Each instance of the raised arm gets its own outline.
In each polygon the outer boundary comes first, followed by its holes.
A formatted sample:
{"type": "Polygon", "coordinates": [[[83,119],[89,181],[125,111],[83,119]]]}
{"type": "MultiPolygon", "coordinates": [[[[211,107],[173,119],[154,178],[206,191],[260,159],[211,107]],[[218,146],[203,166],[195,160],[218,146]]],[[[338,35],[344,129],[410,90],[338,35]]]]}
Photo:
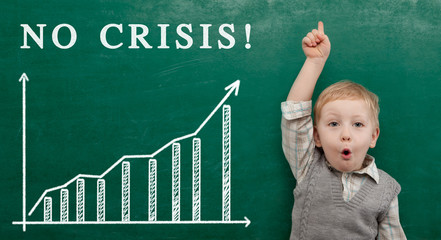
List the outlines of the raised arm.
{"type": "Polygon", "coordinates": [[[282,115],[283,115],[281,124],[282,132],[282,145],[285,156],[289,164],[294,176],[299,184],[303,180],[307,173],[310,165],[313,160],[313,155],[315,147],[313,139],[313,125],[311,116],[312,108],[311,98],[318,78],[330,53],[330,42],[328,38],[324,33],[324,27],[322,22],[319,22],[318,28],[311,31],[302,41],[303,50],[307,58],[291,89],[286,102],[281,103],[282,115]]]}
{"type": "Polygon", "coordinates": [[[288,95],[287,101],[307,101],[311,100],[316,83],[322,71],[330,52],[331,47],[330,40],[324,32],[324,24],[320,21],[318,24],[318,29],[314,29],[303,38],[302,43],[302,47],[306,57],[305,63],[294,82],[288,95]]]}

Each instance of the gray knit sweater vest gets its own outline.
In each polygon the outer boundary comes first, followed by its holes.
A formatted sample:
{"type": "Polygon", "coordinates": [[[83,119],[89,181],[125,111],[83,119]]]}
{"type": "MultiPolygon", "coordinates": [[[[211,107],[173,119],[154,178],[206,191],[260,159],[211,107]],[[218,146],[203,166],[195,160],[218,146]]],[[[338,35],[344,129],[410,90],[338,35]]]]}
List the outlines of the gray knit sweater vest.
{"type": "Polygon", "coordinates": [[[349,239],[353,240],[362,239],[375,239],[378,234],[378,223],[383,220],[387,213],[392,200],[397,196],[401,189],[400,186],[393,178],[383,171],[379,170],[379,185],[372,179],[367,177],[365,182],[357,193],[349,202],[345,202],[342,196],[342,185],[340,177],[336,174],[336,170],[331,169],[326,165],[324,155],[316,150],[314,160],[306,176],[300,184],[295,188],[294,193],[295,201],[292,216],[292,229],[290,239],[300,239],[304,240],[323,239],[349,239]]]}

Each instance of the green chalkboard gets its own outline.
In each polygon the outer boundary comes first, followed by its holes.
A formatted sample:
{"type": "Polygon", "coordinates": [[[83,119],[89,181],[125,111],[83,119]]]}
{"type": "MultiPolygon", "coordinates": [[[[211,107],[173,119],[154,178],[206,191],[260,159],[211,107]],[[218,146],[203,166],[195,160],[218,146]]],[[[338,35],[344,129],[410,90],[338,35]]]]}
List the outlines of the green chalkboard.
{"type": "Polygon", "coordinates": [[[305,59],[301,47],[301,39],[322,20],[332,44],[331,55],[318,83],[314,98],[327,86],[341,79],[350,79],[367,87],[380,97],[380,119],[381,133],[377,146],[370,153],[376,157],[378,166],[396,178],[403,188],[399,197],[401,222],[408,239],[441,239],[439,201],[441,194],[438,178],[440,174],[441,110],[441,44],[441,3],[437,1],[390,0],[356,1],[228,1],[115,1],[8,1],[2,2],[0,37],[1,50],[0,67],[0,136],[1,186],[0,239],[288,239],[291,227],[292,191],[296,184],[281,150],[280,106],[305,59]]]}

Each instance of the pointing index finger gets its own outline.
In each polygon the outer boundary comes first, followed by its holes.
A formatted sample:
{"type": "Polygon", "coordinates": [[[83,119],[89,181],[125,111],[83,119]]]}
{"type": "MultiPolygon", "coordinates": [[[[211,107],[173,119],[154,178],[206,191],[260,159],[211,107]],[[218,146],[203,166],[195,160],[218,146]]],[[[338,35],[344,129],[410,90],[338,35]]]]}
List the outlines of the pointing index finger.
{"type": "Polygon", "coordinates": [[[319,33],[324,34],[324,25],[322,21],[319,21],[318,24],[318,29],[319,33]]]}

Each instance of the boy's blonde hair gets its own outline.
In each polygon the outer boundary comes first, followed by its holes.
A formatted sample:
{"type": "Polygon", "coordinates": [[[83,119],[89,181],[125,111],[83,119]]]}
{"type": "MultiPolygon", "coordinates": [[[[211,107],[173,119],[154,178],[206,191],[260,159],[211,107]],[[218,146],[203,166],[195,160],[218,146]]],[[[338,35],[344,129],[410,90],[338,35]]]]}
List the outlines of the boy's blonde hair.
{"type": "Polygon", "coordinates": [[[361,100],[365,101],[371,111],[371,116],[372,116],[377,127],[379,127],[379,122],[378,118],[380,110],[379,105],[379,100],[377,95],[371,92],[361,85],[348,80],[344,80],[333,84],[326,88],[319,96],[314,106],[314,126],[316,126],[320,118],[320,114],[322,109],[325,104],[337,100],[361,100]]]}

